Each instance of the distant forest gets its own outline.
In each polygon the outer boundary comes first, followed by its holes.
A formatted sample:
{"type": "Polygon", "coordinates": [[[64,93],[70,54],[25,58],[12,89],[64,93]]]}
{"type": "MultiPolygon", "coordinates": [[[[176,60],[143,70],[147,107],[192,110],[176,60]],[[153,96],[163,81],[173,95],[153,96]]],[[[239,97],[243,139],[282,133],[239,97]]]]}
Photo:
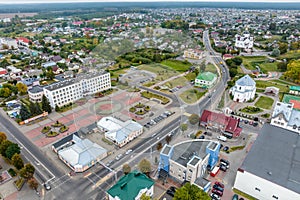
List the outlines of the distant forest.
{"type": "MultiPolygon", "coordinates": [[[[95,12],[116,12],[132,10],[139,10],[143,8],[229,8],[252,9],[270,9],[293,10],[300,10],[300,3],[266,3],[234,2],[113,2],[109,3],[105,2],[100,2],[96,3],[60,3],[38,4],[13,4],[9,5],[5,4],[0,4],[0,13],[7,13],[30,12],[46,13],[50,12],[53,13],[53,11],[68,11],[69,15],[73,13],[78,11],[87,13],[92,11],[95,12]]],[[[61,17],[62,12],[59,12],[61,17]]]]}

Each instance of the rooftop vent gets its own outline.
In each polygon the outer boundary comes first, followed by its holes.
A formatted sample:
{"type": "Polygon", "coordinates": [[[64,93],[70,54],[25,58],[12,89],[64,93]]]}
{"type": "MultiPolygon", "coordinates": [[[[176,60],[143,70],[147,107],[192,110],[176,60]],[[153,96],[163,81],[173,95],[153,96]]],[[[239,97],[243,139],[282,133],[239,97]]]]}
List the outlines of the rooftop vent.
{"type": "Polygon", "coordinates": [[[122,190],[127,184],[126,182],[122,184],[120,185],[122,186],[120,186],[122,190]]]}
{"type": "Polygon", "coordinates": [[[272,174],[272,172],[271,171],[266,172],[269,173],[267,174],[271,176],[272,174]]]}

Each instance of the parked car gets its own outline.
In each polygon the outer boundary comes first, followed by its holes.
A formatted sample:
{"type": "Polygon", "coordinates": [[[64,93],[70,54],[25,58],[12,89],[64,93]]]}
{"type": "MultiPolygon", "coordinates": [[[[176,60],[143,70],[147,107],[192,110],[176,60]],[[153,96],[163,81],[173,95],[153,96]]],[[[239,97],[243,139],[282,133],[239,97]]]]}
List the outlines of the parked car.
{"type": "Polygon", "coordinates": [[[224,148],[223,147],[223,144],[220,144],[220,149],[224,148]]]}
{"type": "Polygon", "coordinates": [[[50,190],[51,188],[51,187],[48,183],[44,183],[44,186],[46,190],[50,190]]]}
{"type": "Polygon", "coordinates": [[[222,141],[225,142],[227,141],[227,138],[224,136],[218,136],[217,139],[222,141]]]}
{"type": "Polygon", "coordinates": [[[212,193],[217,194],[219,196],[223,196],[223,192],[220,191],[214,188],[212,189],[212,193]]]}
{"type": "Polygon", "coordinates": [[[220,166],[220,170],[221,170],[225,172],[227,171],[227,165],[221,164],[220,166]]]}
{"type": "Polygon", "coordinates": [[[175,191],[173,191],[169,189],[168,189],[166,193],[171,196],[174,197],[175,191]]]}
{"type": "Polygon", "coordinates": [[[206,136],[202,135],[198,138],[201,139],[205,139],[205,137],[206,136]]]}
{"type": "Polygon", "coordinates": [[[218,194],[213,193],[212,192],[210,196],[212,200],[221,200],[220,196],[216,195],[218,194]]]}
{"type": "Polygon", "coordinates": [[[259,123],[255,122],[253,124],[254,127],[258,126],[258,124],[259,123]]]}
{"type": "Polygon", "coordinates": [[[228,145],[227,147],[226,145],[223,149],[224,151],[228,151],[229,149],[228,145]]]}
{"type": "Polygon", "coordinates": [[[221,187],[215,184],[214,186],[213,184],[213,188],[218,190],[222,192],[225,190],[221,187]]]}
{"type": "Polygon", "coordinates": [[[243,200],[245,199],[241,197],[240,199],[239,197],[239,200],[243,200]]]}
{"type": "Polygon", "coordinates": [[[234,194],[232,198],[232,200],[238,200],[238,195],[236,194],[234,194]]]}
{"type": "Polygon", "coordinates": [[[221,160],[220,158],[220,162],[226,164],[224,165],[228,165],[229,167],[230,163],[229,161],[222,158],[221,160]]]}
{"type": "Polygon", "coordinates": [[[216,181],[218,182],[215,182],[215,185],[217,185],[221,187],[222,188],[224,188],[224,184],[220,182],[216,181]]]}
{"type": "Polygon", "coordinates": [[[204,132],[204,135],[212,136],[212,133],[210,132],[204,132]]]}
{"type": "Polygon", "coordinates": [[[130,150],[127,150],[125,154],[127,155],[131,153],[132,151],[132,149],[128,149],[130,150]]]}

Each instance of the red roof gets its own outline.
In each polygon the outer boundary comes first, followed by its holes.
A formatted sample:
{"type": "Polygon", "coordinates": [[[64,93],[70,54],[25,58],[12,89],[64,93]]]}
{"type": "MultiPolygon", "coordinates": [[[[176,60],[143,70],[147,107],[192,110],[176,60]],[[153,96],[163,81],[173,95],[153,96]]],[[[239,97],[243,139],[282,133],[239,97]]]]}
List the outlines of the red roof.
{"type": "Polygon", "coordinates": [[[289,101],[289,103],[293,103],[294,104],[293,108],[299,110],[300,110],[300,102],[296,100],[293,99],[289,101]]]}
{"type": "Polygon", "coordinates": [[[200,118],[200,123],[204,123],[206,124],[211,123],[218,124],[222,126],[225,126],[225,131],[233,134],[233,137],[235,137],[239,136],[242,130],[239,126],[238,128],[239,122],[239,120],[225,115],[226,114],[221,113],[217,113],[206,110],[204,110],[200,118]]]}
{"type": "Polygon", "coordinates": [[[29,43],[30,41],[30,40],[24,37],[20,37],[16,39],[18,40],[16,41],[21,41],[25,43],[29,43]]]}
{"type": "Polygon", "coordinates": [[[5,69],[1,70],[0,71],[0,75],[4,75],[7,74],[7,70],[5,69]]]}

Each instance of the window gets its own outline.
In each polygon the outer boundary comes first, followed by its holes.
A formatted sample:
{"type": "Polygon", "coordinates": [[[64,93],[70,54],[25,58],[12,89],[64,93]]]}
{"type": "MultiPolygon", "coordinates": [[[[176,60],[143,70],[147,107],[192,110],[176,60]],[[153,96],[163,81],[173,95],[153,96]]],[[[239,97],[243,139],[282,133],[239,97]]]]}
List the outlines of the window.
{"type": "Polygon", "coordinates": [[[273,195],[272,197],[275,199],[279,199],[277,196],[273,195]]]}
{"type": "Polygon", "coordinates": [[[261,190],[258,188],[256,188],[254,189],[260,192],[261,190]]]}

